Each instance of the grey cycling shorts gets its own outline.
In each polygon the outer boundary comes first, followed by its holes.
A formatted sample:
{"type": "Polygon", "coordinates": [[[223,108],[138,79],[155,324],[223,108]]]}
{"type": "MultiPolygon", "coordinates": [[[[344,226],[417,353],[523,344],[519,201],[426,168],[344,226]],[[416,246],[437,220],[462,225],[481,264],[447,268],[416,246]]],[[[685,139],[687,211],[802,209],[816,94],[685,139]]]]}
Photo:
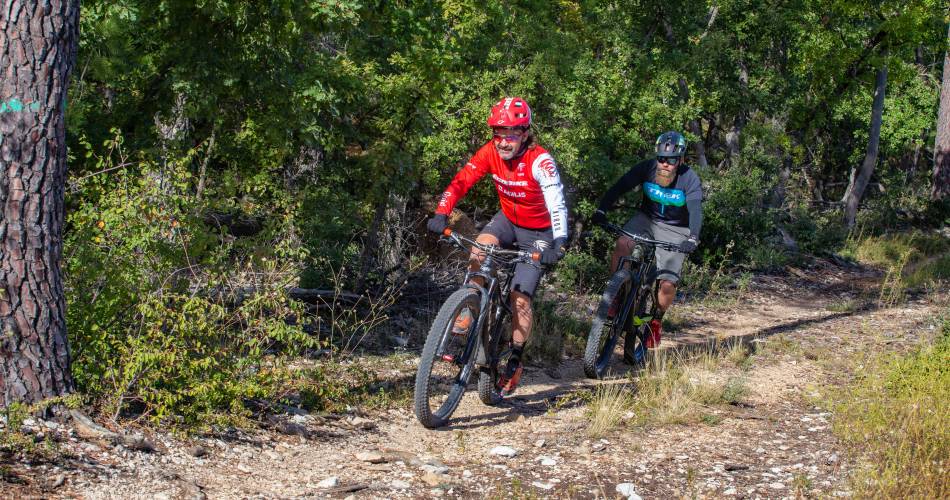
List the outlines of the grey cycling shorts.
{"type": "MultiPolygon", "coordinates": [[[[483,229],[482,233],[490,234],[498,238],[501,246],[505,248],[517,248],[527,251],[542,251],[550,247],[553,242],[553,233],[551,228],[537,230],[520,227],[513,224],[500,210],[483,229]]],[[[535,265],[523,263],[518,263],[515,267],[510,290],[523,293],[529,297],[532,297],[541,279],[543,272],[539,265],[535,265]]]]}
{"type": "MultiPolygon", "coordinates": [[[[685,227],[672,226],[661,222],[655,221],[647,214],[638,210],[634,216],[624,225],[624,229],[629,232],[642,235],[652,239],[678,244],[689,238],[689,229],[685,227]]],[[[657,278],[675,283],[679,281],[682,268],[686,255],[679,252],[673,252],[656,247],[657,278]]]]}

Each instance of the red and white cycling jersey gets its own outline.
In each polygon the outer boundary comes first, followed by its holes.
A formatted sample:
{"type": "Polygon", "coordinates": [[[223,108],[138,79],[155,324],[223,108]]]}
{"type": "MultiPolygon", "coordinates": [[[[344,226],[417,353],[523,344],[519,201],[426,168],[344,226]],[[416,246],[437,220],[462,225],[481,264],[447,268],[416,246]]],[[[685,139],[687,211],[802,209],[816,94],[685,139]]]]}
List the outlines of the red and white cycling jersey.
{"type": "Polygon", "coordinates": [[[445,190],[435,213],[449,215],[457,203],[478,180],[489,172],[493,177],[503,213],[515,225],[534,230],[551,228],[555,239],[567,237],[567,210],[557,166],[549,153],[539,146],[526,150],[521,156],[506,161],[501,158],[495,148],[493,141],[489,141],[478,150],[469,161],[457,174],[445,190]]]}

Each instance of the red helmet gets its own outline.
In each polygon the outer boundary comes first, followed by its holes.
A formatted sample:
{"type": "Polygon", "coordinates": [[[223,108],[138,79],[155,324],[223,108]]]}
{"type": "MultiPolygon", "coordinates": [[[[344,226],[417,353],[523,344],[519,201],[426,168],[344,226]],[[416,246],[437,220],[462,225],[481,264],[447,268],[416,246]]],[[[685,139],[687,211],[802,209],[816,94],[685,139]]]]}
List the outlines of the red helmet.
{"type": "Polygon", "coordinates": [[[506,97],[493,106],[487,122],[490,127],[523,127],[528,128],[531,124],[531,110],[526,101],[519,97],[506,97]]]}

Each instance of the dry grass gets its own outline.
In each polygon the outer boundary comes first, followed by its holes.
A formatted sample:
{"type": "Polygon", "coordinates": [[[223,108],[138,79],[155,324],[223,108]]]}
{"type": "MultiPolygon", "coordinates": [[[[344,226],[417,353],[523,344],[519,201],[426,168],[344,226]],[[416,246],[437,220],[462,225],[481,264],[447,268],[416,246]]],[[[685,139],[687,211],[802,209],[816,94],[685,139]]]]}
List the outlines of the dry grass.
{"type": "Polygon", "coordinates": [[[613,389],[605,386],[591,404],[592,415],[604,414],[603,419],[612,425],[591,424],[591,430],[600,433],[617,425],[625,413],[632,412],[631,424],[645,426],[699,423],[716,424],[719,419],[710,417],[710,412],[718,405],[736,404],[746,395],[745,380],[739,371],[727,365],[739,356],[738,350],[715,350],[711,349],[695,355],[687,356],[661,351],[651,358],[645,370],[639,374],[633,382],[634,392],[630,392],[625,385],[620,389],[613,389]]]}
{"type": "Polygon", "coordinates": [[[596,389],[588,406],[589,425],[587,431],[589,436],[595,438],[603,436],[618,426],[632,407],[633,403],[632,391],[629,385],[621,383],[603,383],[596,389]]]}
{"type": "Polygon", "coordinates": [[[942,337],[933,345],[907,357],[884,356],[869,364],[863,371],[863,377],[853,386],[840,391],[835,398],[835,431],[866,464],[853,479],[856,496],[863,498],[950,498],[950,386],[950,319],[944,323],[942,337]]]}

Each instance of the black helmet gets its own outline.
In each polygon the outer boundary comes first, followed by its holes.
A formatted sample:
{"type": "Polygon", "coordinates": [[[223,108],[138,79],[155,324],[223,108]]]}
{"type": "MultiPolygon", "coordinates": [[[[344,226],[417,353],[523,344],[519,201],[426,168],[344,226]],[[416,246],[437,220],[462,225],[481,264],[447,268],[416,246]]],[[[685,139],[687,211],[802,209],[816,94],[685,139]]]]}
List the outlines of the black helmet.
{"type": "Polygon", "coordinates": [[[664,157],[683,156],[686,149],[686,141],[683,135],[674,131],[667,131],[658,136],[655,146],[656,155],[659,157],[664,157]]]}

